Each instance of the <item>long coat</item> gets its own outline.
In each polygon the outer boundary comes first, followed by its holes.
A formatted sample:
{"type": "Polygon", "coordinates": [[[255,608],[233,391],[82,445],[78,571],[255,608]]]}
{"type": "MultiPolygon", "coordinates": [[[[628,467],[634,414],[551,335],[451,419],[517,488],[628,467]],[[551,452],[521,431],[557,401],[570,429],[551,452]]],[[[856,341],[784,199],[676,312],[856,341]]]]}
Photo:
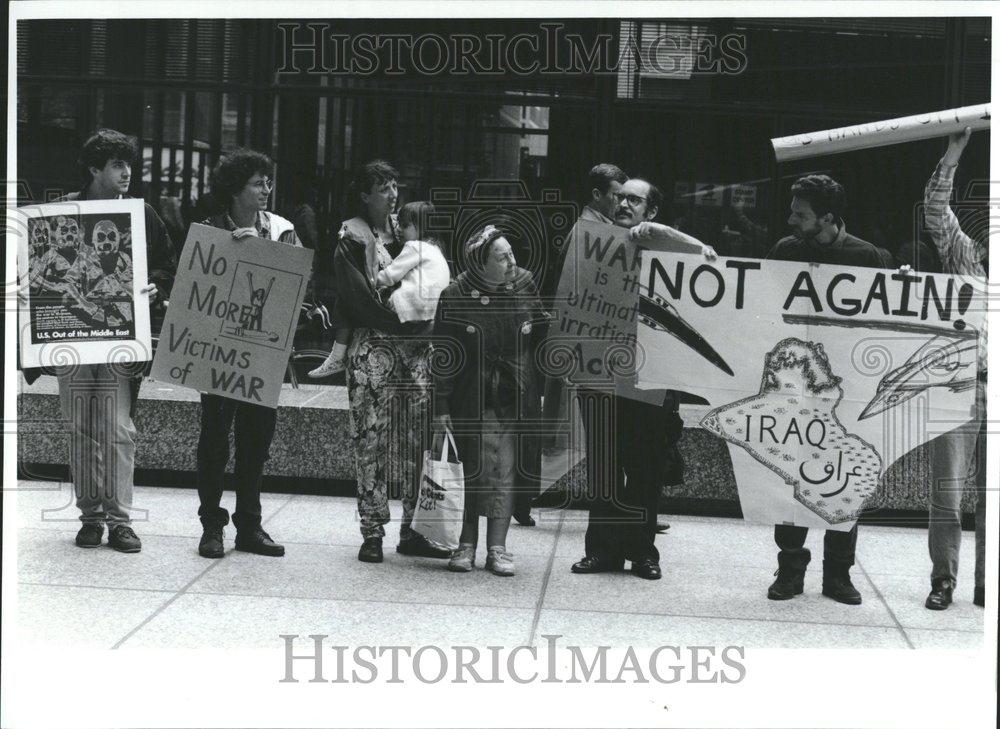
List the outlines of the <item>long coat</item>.
{"type": "Polygon", "coordinates": [[[432,359],[434,415],[450,414],[458,449],[467,481],[480,471],[482,418],[486,408],[492,407],[498,420],[517,437],[514,491],[538,495],[541,470],[541,393],[534,359],[536,348],[532,330],[547,320],[530,273],[518,268],[509,289],[491,290],[465,272],[444,290],[439,302],[434,331],[435,350],[432,359]]]}

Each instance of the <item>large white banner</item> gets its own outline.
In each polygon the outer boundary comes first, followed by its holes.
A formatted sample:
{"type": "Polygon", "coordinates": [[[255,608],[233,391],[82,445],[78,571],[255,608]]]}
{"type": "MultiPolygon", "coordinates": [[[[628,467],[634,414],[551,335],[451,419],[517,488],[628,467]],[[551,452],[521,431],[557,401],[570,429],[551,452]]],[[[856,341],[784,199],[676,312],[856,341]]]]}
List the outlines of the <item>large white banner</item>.
{"type": "Polygon", "coordinates": [[[970,420],[975,396],[980,335],[985,321],[985,281],[969,277],[802,263],[723,258],[710,262],[698,256],[644,252],[642,259],[644,293],[640,296],[637,363],[639,387],[681,390],[703,396],[712,406],[700,425],[728,442],[744,515],[749,521],[850,529],[867,500],[875,493],[887,468],[907,451],[970,420]]]}

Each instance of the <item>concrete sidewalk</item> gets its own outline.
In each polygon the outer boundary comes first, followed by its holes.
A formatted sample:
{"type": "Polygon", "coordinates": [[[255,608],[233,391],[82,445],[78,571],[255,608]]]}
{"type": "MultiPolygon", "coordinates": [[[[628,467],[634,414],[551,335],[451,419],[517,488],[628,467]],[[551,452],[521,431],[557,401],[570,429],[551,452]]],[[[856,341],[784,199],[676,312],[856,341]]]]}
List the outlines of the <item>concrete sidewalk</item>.
{"type": "MultiPolygon", "coordinates": [[[[965,532],[957,601],[947,612],[925,610],[930,568],[925,530],[862,526],[853,578],[865,601],[858,607],[840,605],[820,595],[822,534],[815,530],[807,543],[814,555],[803,596],[784,603],[765,599],[776,563],[771,528],[730,519],[666,516],[672,528],[657,539],[665,578],[649,583],[629,574],[572,575],[568,567],[582,556],[586,511],[540,511],[536,528],[512,526],[508,542],[519,573],[513,578],[499,578],[482,569],[486,551],[481,547],[472,574],[449,574],[444,561],[400,556],[394,552],[399,522],[388,525],[385,563],[370,566],[355,559],[360,541],[353,498],[263,494],[264,526],[287,550],[285,558],[267,558],[232,551],[233,527],[227,528],[226,558],[209,561],[198,556],[197,493],[192,489],[136,488],[133,526],[144,542],[141,554],[120,554],[107,547],[83,551],[72,542],[79,525],[70,484],[20,481],[18,491],[19,636],[21,643],[116,648],[151,647],[194,648],[275,647],[281,633],[322,633],[341,644],[537,645],[542,634],[562,634],[561,642],[582,645],[700,645],[739,644],[749,647],[800,647],[975,648],[982,644],[984,611],[972,605],[973,534],[965,532]]],[[[232,495],[227,493],[223,505],[232,509],[232,495]]]]}

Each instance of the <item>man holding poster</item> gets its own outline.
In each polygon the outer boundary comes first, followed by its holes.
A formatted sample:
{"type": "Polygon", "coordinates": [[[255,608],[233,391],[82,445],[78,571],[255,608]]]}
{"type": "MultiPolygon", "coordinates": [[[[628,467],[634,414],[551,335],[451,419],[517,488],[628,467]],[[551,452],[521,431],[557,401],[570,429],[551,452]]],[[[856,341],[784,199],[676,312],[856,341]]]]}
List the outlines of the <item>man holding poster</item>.
{"type": "MultiPolygon", "coordinates": [[[[291,346],[291,335],[308,278],[312,256],[286,256],[288,264],[271,254],[267,261],[239,260],[225,234],[212,236],[193,225],[184,252],[181,269],[184,273],[198,271],[211,278],[177,283],[178,297],[164,326],[165,342],[154,366],[154,377],[200,388],[202,409],[197,458],[199,515],[203,528],[198,554],[208,558],[224,557],[223,530],[230,516],[220,505],[225,472],[229,457],[229,435],[235,424],[235,470],[236,508],[231,518],[237,530],[235,549],[267,556],[284,556],[284,547],[274,542],[261,525],[260,489],[264,466],[275,430],[277,398],[291,346]]],[[[228,203],[226,209],[202,224],[231,233],[232,243],[247,246],[269,240],[302,249],[292,223],[266,210],[271,192],[274,163],[264,154],[241,148],[221,158],[210,178],[213,196],[228,203]]]]}
{"type": "MultiPolygon", "coordinates": [[[[132,553],[141,551],[141,542],[130,525],[136,431],[132,420],[142,376],[127,365],[113,364],[75,364],[56,368],[61,412],[71,429],[70,469],[83,524],[76,537],[76,545],[89,549],[101,545],[105,521],[109,528],[108,544],[118,551],[132,553]]],[[[49,283],[38,283],[39,278],[46,279],[47,270],[31,277],[36,291],[57,285],[64,306],[80,320],[111,329],[128,324],[133,302],[124,303],[132,290],[131,261],[115,218],[110,214],[89,228],[89,237],[82,233],[79,220],[65,215],[51,231],[53,243],[63,245],[59,255],[61,275],[48,278],[49,283]]],[[[58,202],[112,200],[122,199],[130,187],[132,165],[139,152],[135,139],[113,130],[101,129],[84,143],[79,157],[87,183],[80,191],[61,198],[58,202]]],[[[128,237],[129,252],[144,246],[150,282],[138,290],[148,296],[153,320],[157,300],[168,296],[176,266],[172,245],[161,220],[148,204],[143,204],[145,240],[128,237]]],[[[128,361],[142,362],[151,356],[142,351],[128,361]]]]}
{"type": "MultiPolygon", "coordinates": [[[[986,475],[985,442],[986,350],[984,333],[978,351],[978,369],[974,417],[966,424],[940,435],[933,441],[931,454],[930,515],[928,527],[928,545],[932,563],[931,590],[924,605],[930,610],[945,610],[951,604],[956,583],[961,539],[961,500],[967,475],[972,475],[978,490],[975,511],[975,562],[973,603],[982,608],[985,604],[985,545],[986,475]]],[[[926,186],[924,202],[924,218],[927,229],[940,255],[944,272],[986,277],[988,265],[988,248],[964,232],[949,205],[954,175],[972,130],[968,128],[950,136],[947,150],[926,186]]]]}
{"type": "Polygon", "coordinates": [[[629,231],[616,239],[615,231],[582,221],[569,241],[558,292],[560,319],[555,340],[574,345],[579,369],[570,377],[580,384],[578,396],[587,439],[589,515],[584,558],[572,565],[572,573],[583,574],[622,570],[626,559],[631,561],[633,573],[645,579],[660,579],[659,553],[655,545],[657,504],[665,478],[665,448],[668,420],[663,405],[668,394],[662,390],[640,392],[634,387],[635,373],[623,373],[611,360],[628,352],[625,358],[636,362],[635,328],[638,312],[639,247],[673,250],[675,246],[714,255],[710,248],[693,239],[654,222],[663,200],[661,191],[649,181],[633,177],[620,186],[614,211],[615,225],[629,231]]]}
{"type": "MultiPolygon", "coordinates": [[[[792,186],[791,212],[788,222],[792,229],[792,235],[780,240],[768,255],[768,259],[789,261],[883,268],[886,261],[877,247],[848,233],[842,215],[845,198],[844,189],[839,183],[825,175],[808,175],[797,180],[792,186]]],[[[774,530],[774,539],[780,550],[776,578],[768,590],[768,599],[785,600],[801,594],[804,574],[812,554],[804,546],[808,531],[806,527],[778,523],[774,530]]],[[[849,532],[827,530],[824,537],[823,594],[841,603],[854,605],[861,604],[862,598],[851,582],[849,571],[855,560],[857,524],[849,532]]]]}

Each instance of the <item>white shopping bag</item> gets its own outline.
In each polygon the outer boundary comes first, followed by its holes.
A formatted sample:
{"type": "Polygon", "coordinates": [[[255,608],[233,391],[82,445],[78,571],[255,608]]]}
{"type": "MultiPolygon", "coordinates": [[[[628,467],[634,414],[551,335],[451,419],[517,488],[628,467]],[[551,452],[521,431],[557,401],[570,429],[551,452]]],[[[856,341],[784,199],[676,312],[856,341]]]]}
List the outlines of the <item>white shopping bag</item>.
{"type": "Polygon", "coordinates": [[[416,508],[411,528],[443,548],[457,549],[462,527],[465,495],[463,465],[457,458],[457,449],[451,431],[446,431],[439,460],[434,460],[431,451],[425,451],[416,508]],[[456,461],[449,462],[449,445],[456,461]]]}

